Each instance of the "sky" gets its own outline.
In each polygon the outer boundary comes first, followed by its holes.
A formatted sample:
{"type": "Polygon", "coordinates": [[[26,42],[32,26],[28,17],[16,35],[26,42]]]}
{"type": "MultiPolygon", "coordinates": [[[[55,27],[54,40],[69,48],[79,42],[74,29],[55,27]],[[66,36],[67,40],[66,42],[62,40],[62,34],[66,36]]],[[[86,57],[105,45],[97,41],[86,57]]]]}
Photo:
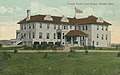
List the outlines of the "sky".
{"type": "Polygon", "coordinates": [[[67,17],[74,17],[75,11],[75,7],[84,12],[75,16],[78,18],[83,18],[87,17],[91,15],[93,15],[97,17],[102,17],[103,19],[104,20],[112,24],[110,27],[111,35],[111,42],[114,43],[120,43],[120,38],[119,40],[120,34],[119,35],[120,29],[120,20],[119,22],[120,15],[120,11],[119,6],[120,8],[120,2],[117,1],[119,0],[0,0],[0,40],[15,39],[16,30],[20,29],[19,28],[19,25],[16,23],[18,22],[26,17],[26,10],[30,9],[31,11],[31,15],[43,14],[44,15],[62,16],[63,15],[67,17]]]}

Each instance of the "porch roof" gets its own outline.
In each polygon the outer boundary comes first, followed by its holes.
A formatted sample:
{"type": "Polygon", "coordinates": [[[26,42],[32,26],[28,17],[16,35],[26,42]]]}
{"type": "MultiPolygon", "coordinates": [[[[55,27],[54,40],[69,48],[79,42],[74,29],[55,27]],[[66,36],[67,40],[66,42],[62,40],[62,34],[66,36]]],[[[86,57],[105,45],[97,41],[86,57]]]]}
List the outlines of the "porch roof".
{"type": "Polygon", "coordinates": [[[64,36],[87,36],[89,35],[79,30],[71,30],[64,36]]]}

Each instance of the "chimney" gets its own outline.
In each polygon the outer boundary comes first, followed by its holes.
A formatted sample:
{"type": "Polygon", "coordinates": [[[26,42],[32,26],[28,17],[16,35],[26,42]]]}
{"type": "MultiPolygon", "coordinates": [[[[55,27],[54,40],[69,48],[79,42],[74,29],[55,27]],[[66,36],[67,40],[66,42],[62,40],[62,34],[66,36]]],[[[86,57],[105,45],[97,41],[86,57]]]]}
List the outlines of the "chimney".
{"type": "Polygon", "coordinates": [[[27,10],[27,16],[26,21],[30,20],[31,12],[30,10],[27,10]]]}

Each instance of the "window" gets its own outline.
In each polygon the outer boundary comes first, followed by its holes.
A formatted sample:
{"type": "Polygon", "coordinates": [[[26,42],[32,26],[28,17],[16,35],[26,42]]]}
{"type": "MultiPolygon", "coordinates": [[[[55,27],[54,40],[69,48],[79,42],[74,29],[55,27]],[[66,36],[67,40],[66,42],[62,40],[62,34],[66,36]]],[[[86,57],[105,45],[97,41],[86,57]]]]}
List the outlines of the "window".
{"type": "Polygon", "coordinates": [[[106,41],[108,39],[108,35],[106,33],[106,39],[105,37],[106,41]]]}
{"type": "Polygon", "coordinates": [[[84,27],[83,25],[83,29],[84,31],[84,27]]]}
{"type": "Polygon", "coordinates": [[[85,39],[83,35],[83,41],[85,39]]]}
{"type": "Polygon", "coordinates": [[[23,25],[21,25],[21,30],[23,30],[23,25]]]}
{"type": "Polygon", "coordinates": [[[86,30],[88,30],[88,26],[86,24],[86,30]]]}
{"type": "Polygon", "coordinates": [[[102,33],[102,41],[104,36],[102,33]]]}
{"type": "Polygon", "coordinates": [[[75,30],[77,30],[77,26],[75,26],[75,30]]]}
{"type": "Polygon", "coordinates": [[[42,23],[40,23],[40,28],[42,28],[42,23]]]}
{"type": "Polygon", "coordinates": [[[49,29],[49,24],[47,24],[47,29],[49,29]]]}
{"type": "Polygon", "coordinates": [[[108,28],[106,25],[106,30],[107,32],[108,28]]]}
{"type": "Polygon", "coordinates": [[[97,26],[97,30],[99,30],[99,26],[97,26]]]}
{"type": "Polygon", "coordinates": [[[33,32],[32,34],[32,38],[35,38],[35,33],[33,32]]]}
{"type": "Polygon", "coordinates": [[[31,29],[30,23],[29,25],[29,29],[31,29]]]}
{"type": "Polygon", "coordinates": [[[60,25],[58,25],[58,29],[60,29],[60,25]]]}
{"type": "Polygon", "coordinates": [[[57,39],[61,39],[61,33],[59,33],[61,32],[57,33],[57,39]]]}
{"type": "Polygon", "coordinates": [[[33,30],[34,28],[34,22],[33,24],[33,30]]]}
{"type": "Polygon", "coordinates": [[[63,34],[63,40],[64,38],[64,32],[63,34]]]}
{"type": "Polygon", "coordinates": [[[63,38],[64,40],[64,35],[63,38]]]}
{"type": "Polygon", "coordinates": [[[72,29],[72,26],[70,26],[70,29],[72,29]]]}
{"type": "Polygon", "coordinates": [[[29,33],[29,38],[31,38],[31,33],[29,33]]]}
{"type": "Polygon", "coordinates": [[[97,38],[99,38],[99,34],[97,34],[97,38]]]}
{"type": "Polygon", "coordinates": [[[54,32],[54,39],[56,39],[56,34],[54,32]]]}
{"type": "Polygon", "coordinates": [[[54,25],[54,29],[56,29],[56,25],[54,25]]]}
{"type": "Polygon", "coordinates": [[[65,25],[64,28],[65,30],[65,25]]]}
{"type": "Polygon", "coordinates": [[[99,45],[99,42],[97,42],[96,45],[99,45]]]}
{"type": "Polygon", "coordinates": [[[80,31],[81,30],[81,26],[79,26],[80,31]]]}
{"type": "Polygon", "coordinates": [[[26,25],[24,25],[24,29],[26,30],[26,25]]]}
{"type": "Polygon", "coordinates": [[[23,37],[26,38],[26,33],[24,33],[23,37]]]}
{"type": "Polygon", "coordinates": [[[68,29],[68,25],[64,25],[63,29],[64,27],[64,29],[68,29]]]}
{"type": "Polygon", "coordinates": [[[46,35],[46,39],[49,39],[50,35],[50,33],[47,33],[46,35]]]}
{"type": "Polygon", "coordinates": [[[65,29],[68,29],[68,25],[65,25],[65,29]]]}
{"type": "Polygon", "coordinates": [[[94,45],[94,41],[92,41],[93,47],[94,45]]]}
{"type": "Polygon", "coordinates": [[[104,26],[102,26],[102,30],[104,30],[104,26]]]}
{"type": "Polygon", "coordinates": [[[21,33],[21,40],[23,37],[23,33],[21,33]]]}
{"type": "Polygon", "coordinates": [[[39,38],[42,39],[42,32],[39,32],[39,38]]]}

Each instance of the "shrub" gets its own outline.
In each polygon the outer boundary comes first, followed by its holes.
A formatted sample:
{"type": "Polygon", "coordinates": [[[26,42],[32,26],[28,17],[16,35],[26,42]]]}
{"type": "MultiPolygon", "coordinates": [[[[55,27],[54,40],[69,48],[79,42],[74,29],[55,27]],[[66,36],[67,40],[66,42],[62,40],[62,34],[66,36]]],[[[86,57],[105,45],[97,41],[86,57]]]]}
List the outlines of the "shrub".
{"type": "Polygon", "coordinates": [[[15,54],[19,51],[17,49],[14,49],[14,54],[15,54]]]}
{"type": "Polygon", "coordinates": [[[24,50],[33,49],[31,47],[25,46],[24,45],[24,50]]]}
{"type": "Polygon", "coordinates": [[[95,46],[87,46],[88,49],[95,49],[95,46]]]}
{"type": "Polygon", "coordinates": [[[86,56],[88,53],[88,51],[86,49],[85,52],[86,56]]]}
{"type": "Polygon", "coordinates": [[[95,49],[95,46],[92,46],[92,49],[95,49]]]}
{"type": "Polygon", "coordinates": [[[102,50],[101,46],[99,49],[102,50]]]}
{"type": "Polygon", "coordinates": [[[117,55],[117,57],[120,57],[120,51],[117,55]]]}

